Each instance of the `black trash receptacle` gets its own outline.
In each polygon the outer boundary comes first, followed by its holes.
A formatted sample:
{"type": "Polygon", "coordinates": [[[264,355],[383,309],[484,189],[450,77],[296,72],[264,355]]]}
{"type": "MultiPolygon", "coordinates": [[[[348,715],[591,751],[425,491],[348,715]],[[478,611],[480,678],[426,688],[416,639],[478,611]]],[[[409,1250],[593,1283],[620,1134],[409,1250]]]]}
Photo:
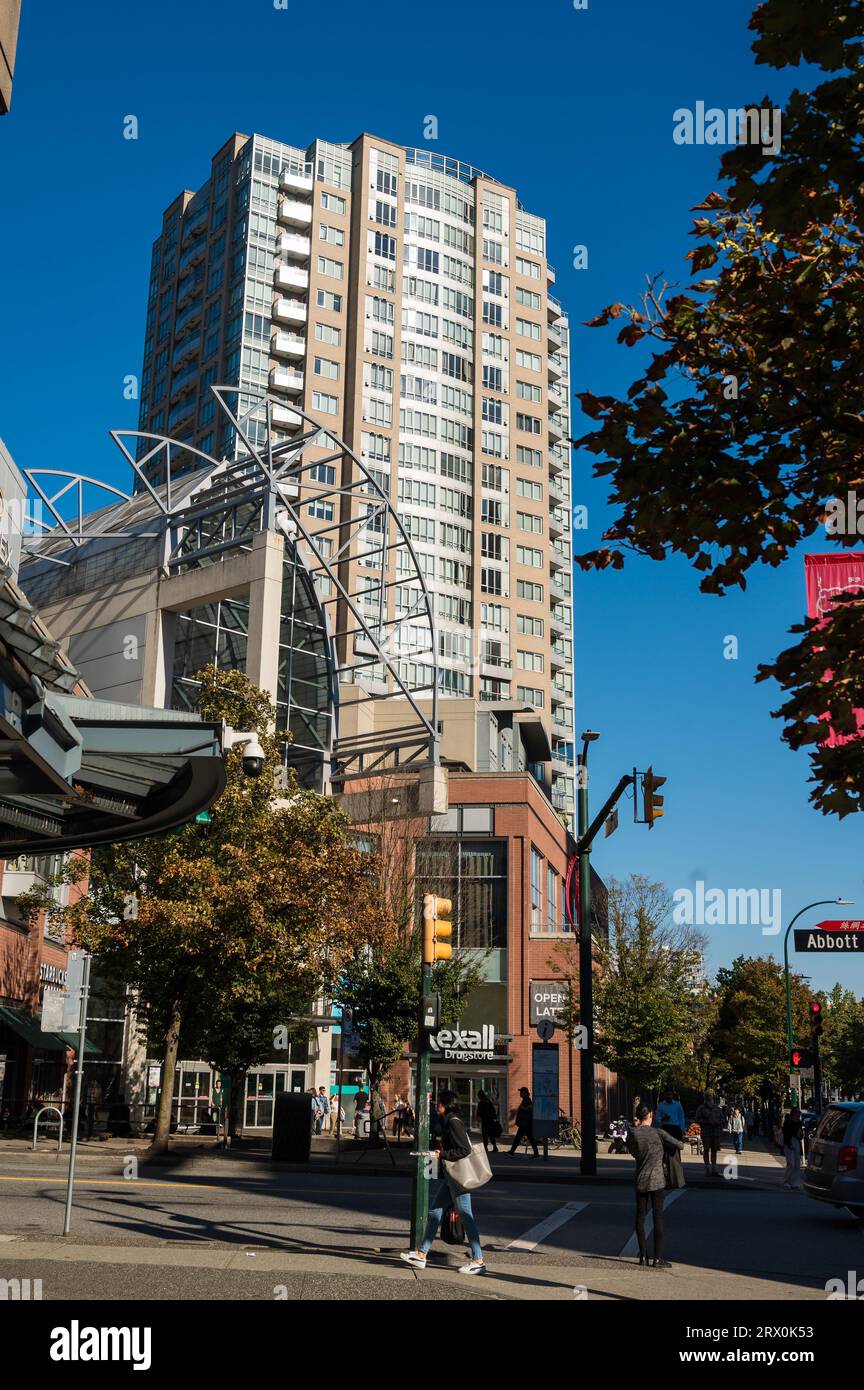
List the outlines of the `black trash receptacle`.
{"type": "Polygon", "coordinates": [[[275,1159],[291,1161],[307,1161],[310,1157],[312,1118],[312,1098],[309,1094],[284,1092],[276,1095],[275,1102],[271,1156],[275,1159]]]}

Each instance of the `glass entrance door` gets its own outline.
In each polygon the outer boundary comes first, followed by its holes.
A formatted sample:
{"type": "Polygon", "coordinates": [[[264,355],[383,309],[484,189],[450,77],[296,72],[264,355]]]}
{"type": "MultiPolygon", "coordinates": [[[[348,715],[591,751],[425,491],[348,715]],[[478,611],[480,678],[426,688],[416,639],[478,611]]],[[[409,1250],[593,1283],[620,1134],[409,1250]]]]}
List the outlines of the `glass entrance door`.
{"type": "Polygon", "coordinates": [[[507,1129],[507,1113],[506,1076],[495,1074],[480,1074],[473,1071],[447,1074],[433,1073],[432,1080],[433,1097],[446,1088],[455,1093],[460,1114],[470,1131],[480,1133],[476,1117],[476,1108],[480,1090],[484,1091],[496,1107],[503,1127],[507,1129]]]}

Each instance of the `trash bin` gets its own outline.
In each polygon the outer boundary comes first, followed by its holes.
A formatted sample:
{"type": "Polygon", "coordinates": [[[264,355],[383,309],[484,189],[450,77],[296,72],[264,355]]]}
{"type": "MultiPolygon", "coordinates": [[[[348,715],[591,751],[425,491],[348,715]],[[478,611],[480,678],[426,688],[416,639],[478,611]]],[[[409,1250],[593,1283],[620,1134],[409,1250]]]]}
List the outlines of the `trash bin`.
{"type": "Polygon", "coordinates": [[[312,1098],[309,1094],[284,1092],[276,1095],[275,1101],[271,1155],[274,1159],[290,1161],[307,1161],[310,1157],[312,1118],[312,1098]]]}

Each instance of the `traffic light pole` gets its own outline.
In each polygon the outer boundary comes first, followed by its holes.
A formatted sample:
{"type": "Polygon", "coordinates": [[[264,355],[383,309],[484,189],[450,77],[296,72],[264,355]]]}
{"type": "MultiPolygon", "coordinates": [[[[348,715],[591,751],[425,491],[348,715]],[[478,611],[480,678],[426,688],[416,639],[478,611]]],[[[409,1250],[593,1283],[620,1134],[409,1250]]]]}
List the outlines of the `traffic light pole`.
{"type": "MultiPolygon", "coordinates": [[[[793,1038],[791,998],[791,987],[788,944],[791,931],[796,921],[805,913],[815,907],[826,905],[831,905],[838,900],[820,900],[810,904],[800,910],[792,919],[787,927],[784,937],[784,968],[787,1026],[787,1055],[791,1060],[791,1055],[794,1044],[793,1038]]],[[[800,1098],[796,1087],[790,1085],[791,1105],[798,1106],[800,1098]]]]}
{"type": "Polygon", "coordinates": [[[633,780],[630,775],[623,776],[594,821],[589,825],[587,762],[587,743],[577,757],[578,781],[577,806],[577,851],[579,862],[579,1020],[584,1032],[584,1047],[580,1049],[581,1173],[585,1176],[596,1176],[597,1152],[593,1007],[593,947],[591,913],[590,851],[593,840],[625,789],[633,780]]]}
{"type": "Polygon", "coordinates": [[[428,1219],[430,1162],[427,1156],[430,1144],[429,1084],[430,1080],[430,1053],[428,1033],[424,1025],[424,998],[431,990],[431,967],[424,962],[422,968],[421,996],[418,1015],[418,1023],[415,1102],[415,1157],[412,1184],[412,1206],[411,1249],[417,1249],[421,1243],[428,1219]]]}

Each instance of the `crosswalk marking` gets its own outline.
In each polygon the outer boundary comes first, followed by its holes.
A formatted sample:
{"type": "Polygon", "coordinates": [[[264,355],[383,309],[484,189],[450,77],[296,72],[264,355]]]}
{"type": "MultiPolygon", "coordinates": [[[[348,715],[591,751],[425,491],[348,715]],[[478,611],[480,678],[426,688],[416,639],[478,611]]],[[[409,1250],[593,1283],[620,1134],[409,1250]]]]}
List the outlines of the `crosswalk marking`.
{"type": "Polygon", "coordinates": [[[531,1251],[549,1235],[568,1221],[589,1204],[585,1202],[569,1202],[553,1212],[543,1220],[528,1230],[521,1236],[504,1247],[506,1250],[521,1251],[531,1251]]]}
{"type": "MultiPolygon", "coordinates": [[[[638,1241],[635,1231],[621,1251],[619,1258],[636,1255],[638,1251],[638,1241]]],[[[667,1194],[663,1204],[664,1211],[676,1200],[684,1195],[685,1189],[678,1189],[667,1194]]],[[[650,1209],[646,1216],[645,1225],[646,1243],[653,1230],[653,1215],[650,1209]]]]}

